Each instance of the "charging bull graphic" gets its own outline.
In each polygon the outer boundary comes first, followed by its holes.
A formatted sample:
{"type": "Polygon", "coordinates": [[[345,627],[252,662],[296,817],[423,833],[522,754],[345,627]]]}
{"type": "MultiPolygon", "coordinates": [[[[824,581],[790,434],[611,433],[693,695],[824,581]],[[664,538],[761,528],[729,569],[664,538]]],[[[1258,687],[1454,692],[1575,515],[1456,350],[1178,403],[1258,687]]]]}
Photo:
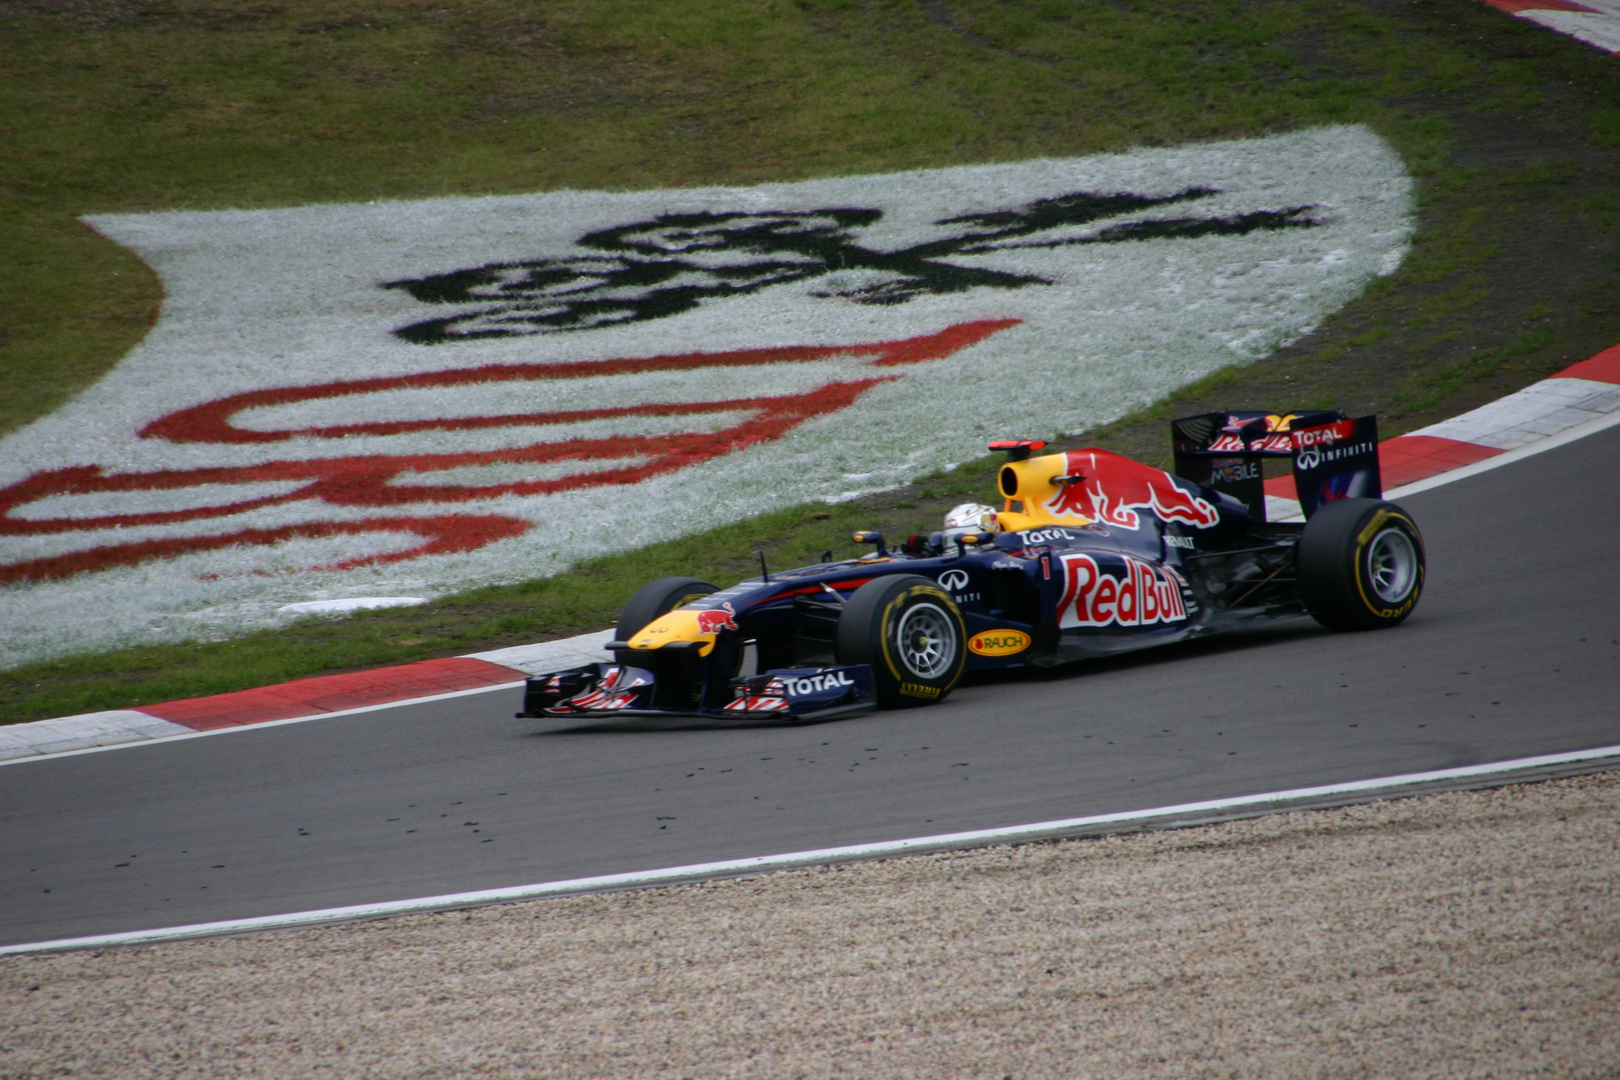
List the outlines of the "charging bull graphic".
{"type": "Polygon", "coordinates": [[[1065,475],[1058,494],[1044,505],[1055,515],[1087,517],[1120,528],[1136,531],[1141,527],[1140,511],[1149,512],[1163,522],[1177,522],[1199,528],[1211,528],[1221,521],[1216,507],[1189,490],[1189,486],[1171,475],[1104,451],[1069,451],[1065,455],[1065,475]]]}
{"type": "Polygon", "coordinates": [[[724,602],[720,608],[698,611],[696,615],[699,632],[705,634],[717,634],[724,630],[738,630],[735,618],[735,611],[730,602],[724,602]]]}

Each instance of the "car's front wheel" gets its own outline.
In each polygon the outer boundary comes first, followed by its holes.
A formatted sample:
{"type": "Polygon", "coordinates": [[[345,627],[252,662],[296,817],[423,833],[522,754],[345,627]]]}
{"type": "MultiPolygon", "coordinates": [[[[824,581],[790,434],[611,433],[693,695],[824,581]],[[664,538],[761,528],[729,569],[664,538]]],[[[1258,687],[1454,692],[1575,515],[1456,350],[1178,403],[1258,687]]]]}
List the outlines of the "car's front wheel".
{"type": "Polygon", "coordinates": [[[1398,505],[1378,500],[1350,499],[1326,503],[1307,522],[1297,548],[1296,561],[1301,598],[1310,614],[1323,625],[1336,630],[1363,630],[1397,625],[1411,613],[1421,593],[1425,574],[1425,557],[1422,539],[1414,522],[1398,505]]]}
{"type": "Polygon", "coordinates": [[[943,699],[960,680],[966,658],[966,634],[962,616],[952,597],[931,580],[917,575],[893,575],[872,580],[855,591],[838,621],[835,653],[840,664],[870,664],[878,703],[885,707],[902,707],[934,703],[943,699]]]}

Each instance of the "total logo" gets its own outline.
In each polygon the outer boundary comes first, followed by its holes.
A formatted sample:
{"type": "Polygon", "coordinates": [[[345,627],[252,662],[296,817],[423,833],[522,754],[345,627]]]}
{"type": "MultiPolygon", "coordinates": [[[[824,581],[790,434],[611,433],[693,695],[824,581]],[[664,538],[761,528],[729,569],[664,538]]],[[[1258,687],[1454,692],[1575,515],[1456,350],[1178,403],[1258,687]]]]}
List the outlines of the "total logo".
{"type": "Polygon", "coordinates": [[[1108,626],[1145,626],[1186,621],[1187,615],[1181,592],[1181,579],[1172,569],[1153,565],[1122,555],[1123,566],[1103,571],[1094,557],[1084,554],[1061,555],[1065,588],[1058,607],[1059,627],[1108,626]]]}
{"type": "Polygon", "coordinates": [[[1023,532],[1022,537],[1026,545],[1032,545],[1046,543],[1058,543],[1076,540],[1076,534],[1067,529],[1057,528],[1043,528],[1023,532]]]}
{"type": "Polygon", "coordinates": [[[783,678],[779,680],[785,692],[794,697],[853,687],[854,685],[847,672],[835,671],[828,673],[796,678],[783,678]]]}
{"type": "Polygon", "coordinates": [[[1299,430],[1293,433],[1293,445],[1299,451],[1307,448],[1340,441],[1349,437],[1354,433],[1355,421],[1345,420],[1319,427],[1299,430]]]}

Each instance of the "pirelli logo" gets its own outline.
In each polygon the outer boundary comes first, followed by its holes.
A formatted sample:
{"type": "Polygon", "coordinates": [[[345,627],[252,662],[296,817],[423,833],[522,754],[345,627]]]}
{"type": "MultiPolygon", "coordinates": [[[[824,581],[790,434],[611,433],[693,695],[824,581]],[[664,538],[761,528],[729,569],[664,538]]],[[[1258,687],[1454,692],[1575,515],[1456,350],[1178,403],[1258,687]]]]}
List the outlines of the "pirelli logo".
{"type": "Polygon", "coordinates": [[[942,692],[939,688],[908,682],[902,682],[899,688],[899,692],[906,696],[933,699],[939,698],[942,692]]]}

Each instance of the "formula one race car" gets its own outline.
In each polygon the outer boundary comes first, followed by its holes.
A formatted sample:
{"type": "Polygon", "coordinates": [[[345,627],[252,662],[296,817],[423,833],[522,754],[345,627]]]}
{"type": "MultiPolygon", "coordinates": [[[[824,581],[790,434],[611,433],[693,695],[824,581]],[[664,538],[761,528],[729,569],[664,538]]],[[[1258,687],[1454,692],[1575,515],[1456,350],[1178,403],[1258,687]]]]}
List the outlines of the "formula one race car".
{"type": "Polygon", "coordinates": [[[1172,423],[1176,476],[1095,447],[1038,456],[1045,442],[1009,439],[990,444],[1007,455],[998,475],[1002,509],[966,506],[968,521],[947,519],[947,530],[890,547],[878,532],[858,532],[853,539],[875,546],[868,556],[761,575],[725,589],[688,577],[662,578],[639,589],[622,610],[608,661],[530,678],[521,718],[608,717],[655,714],[768,717],[803,723],[868,709],[938,703],[969,672],[1061,664],[1308,614],[1330,629],[1355,630],[1394,626],[1410,615],[1423,587],[1426,556],[1417,526],[1400,507],[1381,500],[1375,421],[1330,411],[1278,415],[1244,411],[1187,417],[1172,423]],[[1266,458],[1289,458],[1305,522],[1267,522],[1262,464],[1266,458]]]}

